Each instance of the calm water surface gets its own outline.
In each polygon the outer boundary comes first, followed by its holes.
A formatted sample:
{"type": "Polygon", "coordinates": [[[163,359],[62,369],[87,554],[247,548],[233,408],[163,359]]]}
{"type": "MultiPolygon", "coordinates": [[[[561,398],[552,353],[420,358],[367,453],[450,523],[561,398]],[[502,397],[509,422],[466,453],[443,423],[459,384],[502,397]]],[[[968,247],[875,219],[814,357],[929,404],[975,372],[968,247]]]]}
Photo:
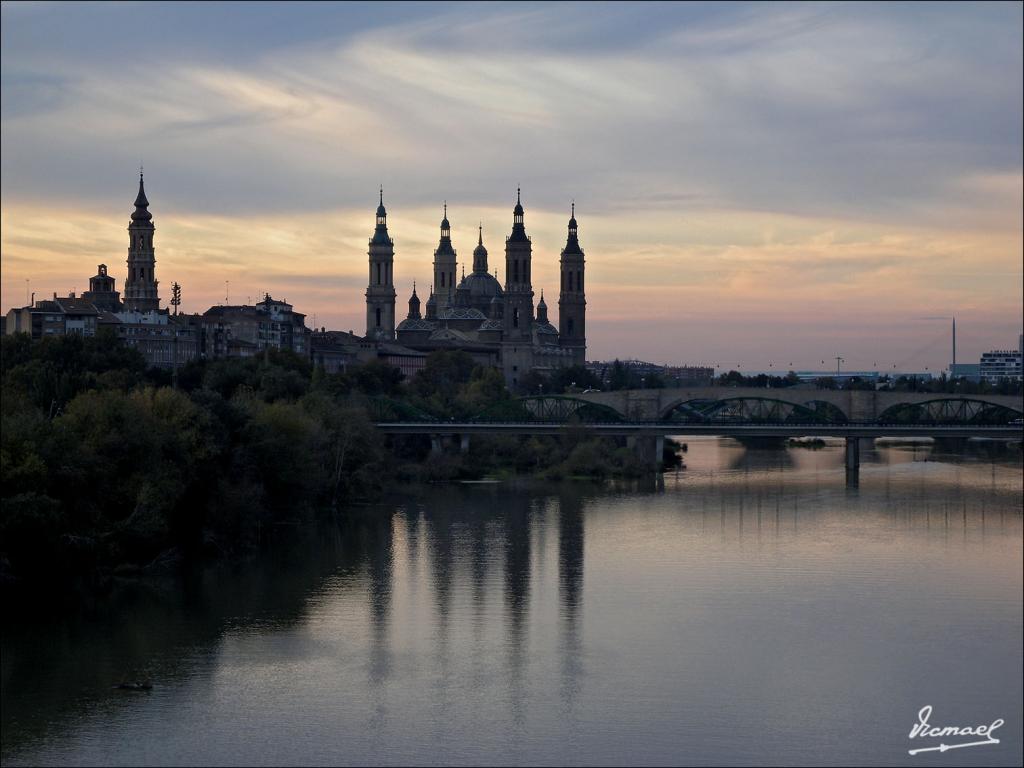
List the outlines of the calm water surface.
{"type": "Polygon", "coordinates": [[[664,487],[510,484],[419,488],[367,509],[353,522],[284,538],[258,563],[197,573],[183,584],[130,585],[80,616],[5,622],[2,651],[2,758],[3,764],[624,763],[661,764],[1020,764],[1022,759],[1022,473],[1019,453],[945,455],[926,446],[867,450],[858,488],[846,488],[839,444],[820,450],[747,450],[729,439],[688,439],[687,470],[665,476],[664,487]],[[974,725],[1004,718],[1000,744],[910,757],[908,748],[939,744],[906,738],[925,704],[934,706],[933,725],[974,725]],[[110,690],[114,681],[148,678],[155,684],[149,694],[110,690]]]}

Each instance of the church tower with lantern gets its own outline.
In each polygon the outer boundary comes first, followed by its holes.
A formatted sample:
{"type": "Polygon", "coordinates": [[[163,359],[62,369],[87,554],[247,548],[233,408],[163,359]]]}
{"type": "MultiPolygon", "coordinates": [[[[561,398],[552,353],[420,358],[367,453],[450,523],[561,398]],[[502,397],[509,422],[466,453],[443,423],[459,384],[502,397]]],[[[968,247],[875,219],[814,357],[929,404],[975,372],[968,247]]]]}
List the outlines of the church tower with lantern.
{"type": "Polygon", "coordinates": [[[128,230],[129,234],[129,246],[124,296],[125,309],[146,312],[159,309],[158,283],[155,277],[155,251],[153,243],[154,227],[152,214],[148,211],[149,203],[145,193],[143,175],[140,170],[139,189],[128,230]]]}
{"type": "Polygon", "coordinates": [[[373,236],[369,241],[369,279],[366,295],[367,329],[366,338],[380,341],[395,340],[395,307],[396,295],[393,280],[394,244],[388,233],[386,210],[383,203],[383,194],[381,188],[379,205],[376,214],[376,226],[373,236]]]}
{"type": "Polygon", "coordinates": [[[585,320],[586,310],[585,286],[584,282],[585,262],[584,253],[579,244],[577,223],[573,203],[566,245],[561,251],[560,266],[559,327],[559,343],[561,347],[571,351],[573,365],[581,365],[585,364],[586,348],[585,320]]]}

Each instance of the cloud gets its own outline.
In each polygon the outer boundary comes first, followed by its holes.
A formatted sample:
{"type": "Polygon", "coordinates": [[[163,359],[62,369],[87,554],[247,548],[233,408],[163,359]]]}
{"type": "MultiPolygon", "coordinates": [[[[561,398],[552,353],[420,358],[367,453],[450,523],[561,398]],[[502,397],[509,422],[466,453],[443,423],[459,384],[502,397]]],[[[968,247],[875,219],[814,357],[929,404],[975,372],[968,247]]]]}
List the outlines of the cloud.
{"type": "MultiPolygon", "coordinates": [[[[119,263],[135,165],[144,160],[158,224],[158,272],[186,286],[186,302],[215,303],[227,281],[245,291],[283,290],[330,321],[358,327],[367,230],[378,183],[384,185],[405,276],[427,279],[440,201],[447,198],[464,231],[457,246],[466,262],[481,216],[495,266],[516,186],[521,183],[538,254],[537,280],[553,288],[569,199],[576,198],[592,273],[594,330],[615,322],[605,339],[656,352],[647,329],[675,314],[744,313],[748,307],[786,321],[786,335],[801,328],[790,308],[805,307],[855,323],[871,312],[895,321],[894,308],[926,314],[959,306],[999,334],[1020,315],[1022,72],[1021,6],[913,6],[690,4],[389,6],[383,9],[313,4],[296,13],[261,4],[236,13],[221,6],[143,5],[139,9],[163,34],[140,41],[120,6],[20,8],[3,5],[2,100],[3,302],[21,301],[24,276],[74,285],[98,258],[119,263]]],[[[594,350],[616,350],[595,335],[594,350]]],[[[700,332],[727,343],[714,327],[700,332]]]]}

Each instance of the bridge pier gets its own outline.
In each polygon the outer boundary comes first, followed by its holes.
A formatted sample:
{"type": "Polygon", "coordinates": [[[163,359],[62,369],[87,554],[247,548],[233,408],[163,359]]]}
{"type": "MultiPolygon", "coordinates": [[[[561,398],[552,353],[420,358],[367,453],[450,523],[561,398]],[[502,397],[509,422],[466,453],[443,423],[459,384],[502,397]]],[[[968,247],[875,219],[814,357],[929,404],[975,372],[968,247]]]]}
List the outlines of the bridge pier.
{"type": "Polygon", "coordinates": [[[650,464],[656,472],[661,468],[663,462],[664,440],[664,435],[649,436],[645,435],[627,436],[627,447],[632,450],[639,461],[644,464],[650,464]]]}
{"type": "Polygon", "coordinates": [[[470,442],[470,435],[464,432],[460,437],[460,454],[466,454],[469,452],[470,442]]]}
{"type": "Polygon", "coordinates": [[[845,449],[845,461],[847,485],[856,486],[859,481],[860,447],[859,437],[847,437],[845,449]]]}
{"type": "Polygon", "coordinates": [[[442,439],[440,435],[436,434],[430,434],[431,448],[431,454],[441,454],[443,449],[442,444],[442,439]]]}

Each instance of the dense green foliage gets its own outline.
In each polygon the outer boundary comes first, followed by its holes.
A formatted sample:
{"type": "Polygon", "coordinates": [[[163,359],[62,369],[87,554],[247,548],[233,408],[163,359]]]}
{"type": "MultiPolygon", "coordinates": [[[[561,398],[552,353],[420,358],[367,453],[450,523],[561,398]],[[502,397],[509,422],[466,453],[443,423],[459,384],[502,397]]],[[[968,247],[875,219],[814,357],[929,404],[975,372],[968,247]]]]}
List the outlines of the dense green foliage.
{"type": "Polygon", "coordinates": [[[2,433],[0,440],[0,484],[3,496],[0,529],[5,569],[29,577],[129,564],[144,565],[169,548],[185,554],[205,549],[236,551],[250,545],[269,527],[377,490],[384,461],[384,446],[364,411],[312,385],[310,364],[289,353],[272,353],[257,359],[192,365],[180,371],[180,389],[156,385],[147,377],[141,358],[109,338],[60,337],[26,345],[24,336],[4,336],[2,351],[2,433]]]}
{"type": "MultiPolygon", "coordinates": [[[[529,472],[553,477],[640,474],[633,452],[575,428],[564,438],[474,438],[472,452],[431,452],[429,437],[383,438],[372,425],[372,403],[381,399],[438,419],[468,418],[511,399],[498,370],[477,366],[465,352],[436,352],[429,356],[423,370],[407,383],[397,369],[375,360],[341,374],[326,374],[295,354],[271,349],[253,358],[192,362],[172,374],[147,368],[142,357],[110,336],[49,338],[33,344],[25,334],[2,338],[2,436],[0,440],[0,563],[3,576],[30,581],[139,568],[176,557],[233,553],[249,549],[276,527],[375,493],[394,478],[424,481],[480,477],[487,473],[529,472]]],[[[564,371],[548,391],[558,391],[586,379],[584,369],[564,371]]]]}

